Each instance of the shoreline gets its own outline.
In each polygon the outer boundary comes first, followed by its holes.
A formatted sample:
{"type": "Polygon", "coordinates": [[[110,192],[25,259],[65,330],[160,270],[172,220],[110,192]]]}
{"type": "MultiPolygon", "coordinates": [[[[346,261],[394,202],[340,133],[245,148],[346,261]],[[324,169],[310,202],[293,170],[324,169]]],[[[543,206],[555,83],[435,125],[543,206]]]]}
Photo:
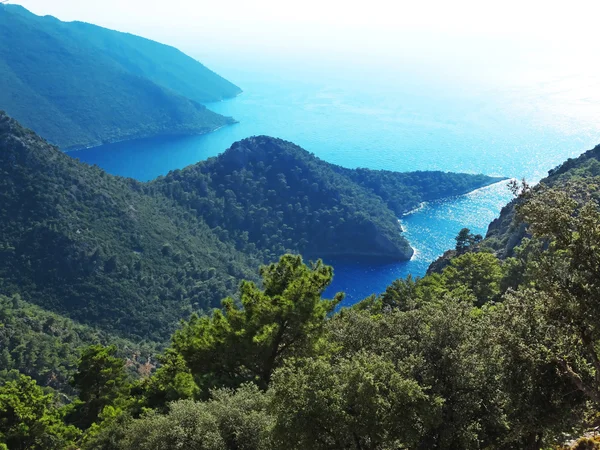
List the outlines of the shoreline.
{"type": "Polygon", "coordinates": [[[134,141],[147,139],[175,137],[186,137],[206,135],[217,131],[228,126],[234,125],[239,123],[237,120],[231,123],[222,125],[208,131],[192,133],[167,133],[169,132],[136,136],[132,136],[120,139],[113,140],[96,145],[92,145],[72,148],[63,149],[59,147],[61,151],[67,154],[74,153],[79,151],[88,150],[103,146],[117,144],[129,141],[134,141]]]}
{"type": "Polygon", "coordinates": [[[437,199],[433,200],[420,202],[416,207],[402,214],[398,219],[399,222],[404,218],[411,215],[416,213],[424,209],[428,205],[435,202],[442,202],[451,200],[455,200],[459,198],[476,192],[494,185],[512,180],[514,178],[504,177],[491,177],[497,180],[487,184],[486,184],[461,194],[452,195],[445,197],[441,197],[437,199]]]}

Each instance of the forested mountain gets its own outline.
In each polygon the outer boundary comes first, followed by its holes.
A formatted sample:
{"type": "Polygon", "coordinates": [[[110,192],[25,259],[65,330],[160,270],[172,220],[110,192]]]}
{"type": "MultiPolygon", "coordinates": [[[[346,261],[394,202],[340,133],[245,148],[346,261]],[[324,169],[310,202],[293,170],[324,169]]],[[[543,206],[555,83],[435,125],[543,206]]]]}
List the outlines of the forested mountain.
{"type": "Polygon", "coordinates": [[[599,325],[600,268],[597,249],[600,242],[599,164],[596,150],[551,172],[547,187],[520,186],[514,212],[515,221],[526,224],[528,238],[508,257],[499,258],[466,229],[457,238],[457,249],[448,266],[421,279],[396,280],[382,295],[368,298],[353,307],[331,314],[342,296],[323,300],[322,295],[333,274],[330,268],[321,264],[305,266],[299,257],[288,255],[261,270],[262,288],[249,281],[241,286],[241,306],[225,299],[222,310],[209,317],[193,317],[174,334],[161,366],[129,399],[132,405],[146,404],[151,411],[139,416],[132,407],[117,418],[102,419],[99,428],[86,432],[85,449],[175,449],[185,445],[202,448],[209,441],[217,449],[396,449],[489,450],[600,449],[600,440],[592,435],[578,439],[588,427],[596,426],[600,395],[600,338],[599,325]]]}
{"type": "Polygon", "coordinates": [[[284,255],[278,262],[261,268],[262,284],[242,283],[239,304],[228,298],[211,316],[193,316],[174,334],[157,370],[140,381],[127,381],[124,361],[115,356],[115,347],[92,346],[83,351],[72,379],[78,395],[70,405],[59,407],[53,397],[45,397],[33,381],[21,375],[0,387],[0,411],[10,412],[0,424],[0,443],[45,442],[48,449],[77,448],[104,450],[204,448],[221,450],[388,449],[494,450],[599,449],[600,441],[592,436],[574,439],[596,423],[600,394],[598,375],[600,271],[596,251],[600,238],[600,215],[597,198],[566,194],[564,189],[523,189],[517,214],[531,226],[530,250],[518,251],[516,257],[501,260],[491,253],[467,251],[454,258],[441,274],[395,281],[382,295],[370,297],[351,308],[333,312],[343,297],[321,298],[332,277],[332,268],[320,263],[305,265],[299,256],[284,255]]]}
{"type": "Polygon", "coordinates": [[[97,167],[84,165],[49,144],[5,115],[0,113],[0,287],[4,294],[21,293],[24,299],[78,320],[125,334],[160,340],[164,339],[178,320],[193,311],[213,307],[222,298],[235,290],[241,278],[253,278],[257,263],[220,240],[207,225],[162,195],[152,196],[144,194],[144,185],[133,180],[110,176],[97,167]]]}
{"type": "Polygon", "coordinates": [[[333,255],[361,255],[400,260],[410,258],[413,252],[408,243],[401,235],[397,217],[414,208],[421,202],[464,193],[501,180],[487,176],[433,172],[400,173],[362,169],[346,169],[323,161],[301,148],[289,142],[264,136],[258,136],[238,142],[219,156],[172,173],[151,183],[154,187],[193,211],[212,227],[217,228],[225,240],[232,240],[242,251],[259,252],[264,260],[272,260],[282,253],[291,251],[314,257],[333,255]]]}
{"type": "MultiPolygon", "coordinates": [[[[299,255],[288,254],[260,269],[260,283],[252,270],[293,237],[308,230],[305,253],[316,240],[324,253],[340,250],[334,235],[348,232],[345,243],[361,254],[372,230],[354,234],[343,223],[372,223],[374,235],[388,233],[396,218],[391,208],[408,208],[435,190],[432,181],[420,183],[424,191],[390,207],[392,185],[401,190],[402,177],[386,172],[349,172],[321,161],[291,143],[259,136],[236,143],[222,155],[146,184],[113,176],[74,160],[1,113],[0,124],[0,443],[8,448],[108,450],[202,448],[220,450],[347,449],[536,450],[558,448],[593,424],[600,404],[600,308],[600,267],[597,250],[600,240],[598,148],[556,169],[540,186],[515,185],[514,223],[528,229],[510,255],[493,252],[494,235],[483,241],[464,229],[457,238],[457,249],[440,273],[394,281],[382,295],[369,297],[353,307],[335,312],[343,294],[325,300],[322,295],[333,278],[333,269],[319,261],[306,265],[299,255]],[[163,341],[179,317],[190,317],[176,330],[162,355],[149,361],[136,355],[154,351],[151,345],[133,344],[104,331],[163,341]],[[336,234],[299,218],[294,208],[327,221],[336,234]],[[261,223],[268,234],[273,221],[282,232],[260,240],[255,227],[261,223]],[[102,328],[94,329],[32,305],[28,301],[102,328]],[[207,314],[217,299],[233,292],[243,277],[237,297],[223,299],[222,307],[207,314]]],[[[435,173],[424,176],[460,186],[493,180],[435,173]]],[[[573,449],[598,449],[600,443],[584,437],[573,449]]]]}
{"type": "Polygon", "coordinates": [[[234,96],[240,93],[240,89],[174,48],[135,36],[79,22],[62,22],[50,16],[39,17],[16,5],[0,5],[0,107],[21,122],[63,149],[78,148],[133,138],[165,134],[194,134],[208,132],[234,121],[210,111],[200,103],[234,96]]]}
{"type": "MultiPolygon", "coordinates": [[[[98,167],[83,164],[0,110],[0,450],[600,450],[600,145],[552,170],[539,185],[510,182],[514,197],[482,237],[463,227],[454,246],[432,265],[427,276],[395,280],[381,295],[373,295],[347,308],[340,308],[343,292],[324,298],[335,274],[319,257],[346,256],[402,261],[414,254],[397,220],[423,202],[462,194],[503,179],[483,175],[350,169],[327,163],[293,143],[266,136],[254,136],[235,143],[218,156],[145,183],[108,174],[98,167]]],[[[233,120],[212,113],[199,103],[235,96],[241,90],[177,50],[142,38],[78,22],[65,23],[0,2],[0,106],[64,149],[156,134],[208,132],[233,120]]]]}
{"type": "MultiPolygon", "coordinates": [[[[370,255],[398,259],[408,258],[413,251],[402,235],[395,215],[377,195],[336,172],[331,166],[290,143],[266,137],[253,138],[237,143],[220,156],[149,183],[143,183],[106,174],[101,169],[80,163],[22,127],[4,114],[0,114],[0,291],[8,296],[18,292],[26,300],[85,323],[127,336],[164,341],[177,321],[195,311],[205,311],[217,305],[222,298],[235,292],[241,279],[254,279],[258,264],[272,261],[286,251],[300,252],[312,258],[331,254],[370,255]]],[[[465,175],[458,179],[475,179],[485,184],[496,180],[465,175]]],[[[456,175],[438,174],[441,180],[454,180],[456,175]]]]}

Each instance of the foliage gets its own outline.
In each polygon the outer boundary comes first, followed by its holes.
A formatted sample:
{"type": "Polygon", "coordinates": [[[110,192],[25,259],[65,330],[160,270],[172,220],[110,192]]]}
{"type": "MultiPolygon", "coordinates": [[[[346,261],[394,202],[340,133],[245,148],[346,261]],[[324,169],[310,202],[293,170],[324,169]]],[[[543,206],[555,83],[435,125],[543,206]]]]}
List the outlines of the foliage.
{"type": "Polygon", "coordinates": [[[505,178],[490,177],[483,175],[472,175],[434,171],[419,171],[404,173],[382,170],[375,170],[363,168],[349,169],[334,165],[334,170],[350,179],[354,182],[370,190],[381,198],[398,217],[415,209],[421,203],[447,197],[462,195],[484,186],[503,180],[505,178]]]}
{"type": "Polygon", "coordinates": [[[142,193],[144,185],[135,181],[111,176],[97,168],[81,164],[48,144],[4,115],[0,113],[0,290],[7,294],[19,293],[26,300],[79,321],[130,337],[166,341],[179,319],[189,316],[192,311],[208,310],[235,290],[240,279],[255,279],[255,262],[219,239],[205,224],[160,194],[153,196],[142,193]],[[171,250],[165,254],[165,245],[171,250]]]}
{"type": "MultiPolygon", "coordinates": [[[[517,208],[523,201],[524,197],[518,197],[522,188],[528,188],[527,182],[522,186],[516,182],[513,192],[517,197],[502,209],[500,216],[490,224],[486,237],[480,246],[493,249],[501,258],[513,256],[514,249],[520,246],[523,240],[529,237],[526,225],[517,213],[517,208]]],[[[592,186],[598,183],[598,176],[600,176],[600,144],[593,149],[586,152],[576,158],[569,159],[559,166],[549,171],[548,176],[540,181],[540,186],[560,189],[571,181],[580,182],[589,186],[589,193],[597,189],[592,186]]]]}
{"type": "Polygon", "coordinates": [[[223,450],[227,449],[248,450],[269,450],[270,432],[274,421],[267,411],[269,400],[268,395],[260,391],[252,384],[242,385],[237,391],[224,389],[211,392],[211,399],[205,402],[195,402],[191,400],[182,400],[170,403],[168,413],[163,415],[153,410],[138,419],[120,424],[104,436],[105,441],[98,440],[83,448],[88,449],[124,450],[133,448],[142,450],[149,449],[176,449],[223,450]],[[119,442],[110,445],[110,435],[123,436],[119,442]]]}
{"type": "Polygon", "coordinates": [[[507,266],[495,256],[489,253],[470,252],[450,259],[447,266],[442,270],[441,274],[434,273],[420,279],[414,279],[410,276],[405,279],[395,280],[379,297],[372,299],[367,299],[354,307],[361,309],[365,308],[372,311],[377,309],[386,311],[391,309],[409,310],[417,308],[428,302],[435,301],[446,296],[471,302],[476,305],[481,306],[489,302],[499,300],[501,294],[505,292],[507,288],[515,283],[512,266],[507,266]]]}
{"type": "Polygon", "coordinates": [[[208,132],[234,121],[210,111],[197,101],[212,101],[237,95],[241,90],[174,48],[134,36],[82,23],[64,23],[52,17],[39,17],[16,5],[0,5],[0,104],[13,116],[52,142],[65,149],[79,148],[127,139],[162,134],[192,134],[208,132]]]}
{"type": "Polygon", "coordinates": [[[9,381],[0,386],[0,442],[6,445],[10,450],[17,449],[62,450],[70,446],[78,436],[78,431],[73,427],[64,425],[56,410],[51,407],[54,401],[52,394],[45,394],[35,381],[21,374],[15,381],[9,381]]]}
{"type": "Polygon", "coordinates": [[[261,268],[263,290],[251,282],[243,282],[241,288],[241,308],[231,298],[223,301],[223,310],[214,310],[212,317],[193,317],[184,327],[176,332],[173,338],[173,347],[186,361],[188,366],[203,388],[218,386],[236,387],[247,381],[254,381],[265,390],[268,386],[273,372],[286,358],[311,352],[320,339],[326,317],[343,298],[339,293],[334,300],[322,300],[321,295],[332,279],[332,268],[318,261],[309,267],[304,265],[300,256],[285,255],[277,263],[261,268]]]}
{"type": "Polygon", "coordinates": [[[573,450],[595,450],[600,449],[600,441],[599,443],[596,439],[588,438],[582,438],[577,441],[577,442],[573,448],[573,450]]]}
{"type": "Polygon", "coordinates": [[[456,290],[465,289],[472,295],[474,300],[478,305],[482,305],[495,299],[500,295],[500,284],[503,276],[503,272],[498,258],[491,254],[487,253],[467,253],[453,259],[448,267],[443,270],[441,279],[443,284],[452,292],[456,290]]]}
{"type": "Polygon", "coordinates": [[[456,245],[455,250],[458,256],[466,252],[472,247],[478,244],[484,238],[479,234],[473,235],[468,228],[462,228],[459,233],[455,239],[456,241],[456,245]]]}
{"type": "MultiPolygon", "coordinates": [[[[387,310],[391,309],[408,310],[416,308],[419,296],[418,290],[420,282],[414,280],[410,275],[405,279],[398,279],[393,281],[391,285],[387,287],[384,293],[373,303],[379,303],[381,307],[387,310]]],[[[369,308],[373,309],[375,305],[374,304],[369,308]]],[[[359,303],[359,308],[361,307],[359,303]]]]}
{"type": "Polygon", "coordinates": [[[487,331],[500,345],[499,364],[503,375],[502,386],[506,394],[506,408],[507,418],[512,424],[512,436],[520,437],[521,447],[539,449],[543,441],[560,440],[565,431],[580,428],[584,422],[586,407],[585,397],[575,389],[569,379],[561,375],[560,367],[556,360],[549,357],[545,344],[558,339],[556,332],[549,326],[544,294],[528,288],[507,294],[494,311],[494,320],[487,331]],[[532,415],[532,411],[544,412],[532,415]]]}
{"type": "Polygon", "coordinates": [[[373,255],[405,259],[413,252],[401,233],[396,217],[378,197],[334,171],[331,166],[290,143],[263,137],[240,142],[221,156],[150,183],[141,183],[108,175],[98,168],[79,164],[4,115],[0,114],[0,289],[7,294],[19,293],[26,300],[79,321],[131,338],[165,342],[178,321],[194,312],[202,314],[219,304],[221,299],[234,293],[242,279],[256,280],[256,266],[273,261],[288,249],[296,253],[373,255]]]}
{"type": "Polygon", "coordinates": [[[548,248],[529,264],[529,269],[535,276],[535,287],[545,310],[544,315],[547,321],[547,327],[552,333],[552,339],[541,342],[550,359],[558,364],[563,374],[572,381],[575,386],[592,401],[600,404],[600,327],[597,320],[600,314],[598,299],[600,295],[600,262],[598,248],[600,241],[600,215],[596,188],[596,178],[583,182],[573,181],[566,184],[560,189],[549,189],[544,186],[523,192],[523,201],[517,212],[528,225],[534,238],[545,240],[548,248]]]}
{"type": "Polygon", "coordinates": [[[72,385],[77,389],[79,401],[73,404],[67,420],[82,429],[87,429],[97,420],[105,407],[115,405],[117,400],[127,395],[128,388],[126,381],[125,363],[122,359],[115,357],[117,350],[115,346],[106,347],[99,345],[93,345],[85,348],[79,360],[78,368],[72,379],[72,385]]]}
{"type": "Polygon", "coordinates": [[[486,330],[490,317],[486,314],[475,314],[470,302],[445,297],[434,303],[428,302],[408,311],[392,310],[372,317],[368,311],[349,311],[338,315],[329,324],[329,338],[337,349],[336,356],[353,359],[362,352],[368,352],[383,358],[395,367],[395,371],[406,379],[415,381],[437,408],[428,408],[431,414],[420,429],[417,441],[410,448],[439,448],[443,449],[460,448],[478,448],[492,445],[502,436],[506,436],[508,427],[504,420],[503,399],[499,383],[499,371],[492,344],[486,330]]]}
{"type": "Polygon", "coordinates": [[[260,254],[263,261],[269,262],[285,252],[300,253],[308,257],[321,257],[332,255],[371,256],[398,260],[407,259],[412,255],[412,250],[402,235],[397,219],[400,215],[417,206],[421,201],[439,198],[492,183],[498,179],[483,176],[422,172],[407,174],[380,171],[350,170],[327,163],[289,142],[262,136],[246,139],[234,144],[223,154],[182,170],[177,170],[151,184],[152,188],[158,189],[204,219],[222,239],[229,241],[242,251],[260,254]],[[378,182],[384,187],[393,180],[394,202],[373,185],[378,182]],[[356,174],[368,174],[369,182],[356,174]],[[448,190],[439,190],[440,185],[447,186],[448,190]]]}
{"type": "MultiPolygon", "coordinates": [[[[588,411],[588,389],[594,389],[593,356],[586,347],[566,347],[582,341],[572,324],[573,311],[557,310],[558,298],[548,302],[549,294],[565,297],[561,290],[549,290],[543,277],[527,276],[527,284],[511,283],[516,290],[500,291],[512,275],[493,254],[469,252],[458,257],[440,274],[394,282],[381,297],[372,297],[356,307],[331,314],[337,302],[320,299],[333,273],[320,262],[306,267],[299,256],[286,255],[277,263],[262,268],[262,289],[250,281],[241,284],[241,306],[229,299],[210,317],[194,317],[177,332],[159,370],[130,391],[134,398],[125,399],[127,390],[110,388],[121,384],[99,381],[106,374],[109,380],[122,380],[122,363],[113,358],[114,349],[93,346],[84,353],[77,383],[81,395],[71,412],[92,399],[107,399],[92,411],[96,414],[81,443],[82,448],[112,450],[132,448],[284,449],[289,448],[368,449],[515,449],[538,450],[559,442],[564,431],[578,430],[588,411]],[[569,348],[569,365],[585,384],[582,390],[565,369],[558,351],[569,348]],[[95,394],[101,385],[107,396],[95,394]]],[[[574,250],[584,224],[590,223],[592,232],[600,222],[589,210],[586,214],[557,214],[576,222],[578,233],[563,233],[570,250],[555,250],[553,244],[517,253],[524,271],[535,275],[537,268],[564,258],[553,270],[561,270],[575,262],[568,252],[574,250]]],[[[590,242],[583,237],[580,255],[590,242]]],[[[538,230],[549,222],[532,222],[538,230]]],[[[570,272],[581,271],[584,266],[574,265],[570,272]]],[[[593,278],[583,278],[587,289],[593,278]]],[[[585,323],[594,324],[592,314],[585,323]]]]}
{"type": "MultiPolygon", "coordinates": [[[[516,240],[510,254],[489,252],[489,246],[464,229],[460,236],[461,249],[440,273],[394,281],[382,295],[370,297],[354,307],[334,312],[343,295],[327,300],[321,298],[332,277],[332,269],[319,261],[305,266],[300,256],[288,254],[261,269],[262,283],[243,281],[237,303],[231,296],[209,316],[193,315],[174,335],[158,369],[146,379],[131,384],[114,347],[92,346],[83,351],[73,382],[79,398],[63,408],[29,379],[12,370],[0,392],[0,428],[4,441],[24,439],[41,449],[77,442],[82,448],[112,450],[135,448],[275,449],[314,448],[341,449],[538,450],[562,444],[566,433],[580,433],[600,401],[600,329],[598,325],[600,289],[600,240],[599,183],[592,157],[580,164],[570,163],[570,170],[553,172],[556,185],[523,186],[512,213],[530,238],[516,240]],[[83,439],[67,422],[75,420],[84,432],[83,439]]],[[[25,252],[20,237],[36,226],[57,232],[56,223],[69,230],[68,223],[88,214],[80,200],[63,209],[57,205],[70,202],[67,194],[57,196],[59,181],[45,179],[53,170],[69,176],[56,177],[78,187],[67,192],[88,199],[99,191],[127,197],[112,207],[121,212],[135,199],[136,214],[146,205],[160,204],[176,222],[179,216],[198,227],[195,234],[180,228],[177,240],[136,241],[145,251],[152,247],[156,267],[170,270],[162,258],[179,265],[192,235],[216,236],[221,249],[235,253],[228,229],[213,230],[194,206],[202,198],[210,198],[218,172],[192,176],[202,165],[146,185],[86,172],[94,189],[87,191],[74,181],[82,168],[48,147],[40,147],[51,156],[51,165],[31,149],[32,135],[9,121],[3,122],[9,133],[4,170],[14,177],[0,179],[5,221],[1,221],[4,287],[22,284],[28,293],[37,278],[18,277],[36,263],[37,252],[25,252]],[[36,184],[19,169],[25,160],[36,169],[36,184]],[[21,185],[28,195],[14,196],[21,185]]],[[[14,342],[51,334],[51,327],[36,331],[34,324],[47,318],[15,297],[2,299],[3,330],[19,332],[14,342]],[[32,318],[26,326],[17,325],[15,317],[32,318]]],[[[272,152],[289,161],[293,148],[266,137],[235,145],[235,150],[209,164],[238,164],[272,152]]],[[[125,286],[134,278],[124,276],[136,267],[122,268],[127,253],[102,253],[102,281],[120,272],[125,286]]],[[[257,260],[268,257],[283,234],[254,249],[257,260]]],[[[48,284],[69,281],[80,279],[59,268],[60,277],[40,278],[48,284]]],[[[113,234],[90,219],[82,230],[93,228],[117,241],[113,234]]],[[[158,233],[164,224],[157,214],[151,229],[158,233]]],[[[366,193],[352,186],[338,195],[366,193]]],[[[46,290],[51,301],[59,301],[58,291],[46,290]]],[[[301,153],[310,168],[319,166],[314,160],[301,153]]],[[[263,218],[279,217],[276,210],[267,210],[263,218]]],[[[102,215],[107,223],[123,214],[102,215]]],[[[76,243],[79,234],[62,232],[76,243]]],[[[53,242],[45,237],[36,251],[53,242]]],[[[372,192],[353,204],[365,204],[372,192]]],[[[265,193],[256,187],[257,201],[265,193]]],[[[42,367],[54,360],[42,357],[42,367]]],[[[179,280],[186,280],[186,272],[179,272],[179,280]]],[[[272,176],[263,167],[257,173],[272,176]]],[[[216,269],[205,275],[216,277],[216,269]]]]}
{"type": "Polygon", "coordinates": [[[167,404],[177,400],[188,399],[193,399],[199,395],[199,389],[182,355],[170,348],[165,353],[159,360],[161,365],[152,376],[143,381],[141,387],[143,393],[145,405],[151,408],[163,410],[167,404]]]}
{"type": "Polygon", "coordinates": [[[332,362],[319,359],[306,359],[286,366],[276,374],[273,383],[273,408],[277,419],[274,434],[280,448],[303,449],[381,449],[414,448],[433,418],[435,419],[441,403],[428,396],[416,381],[404,378],[388,360],[374,354],[361,353],[332,362]]]}
{"type": "Polygon", "coordinates": [[[113,343],[117,345],[119,356],[129,360],[129,370],[135,373],[140,369],[142,362],[158,351],[154,345],[142,345],[114,337],[104,332],[76,323],[69,319],[47,311],[21,300],[18,296],[7,297],[0,294],[0,380],[10,380],[15,370],[31,377],[42,386],[48,386],[70,395],[74,393],[69,384],[69,380],[75,371],[80,354],[80,348],[95,343],[113,343]]]}

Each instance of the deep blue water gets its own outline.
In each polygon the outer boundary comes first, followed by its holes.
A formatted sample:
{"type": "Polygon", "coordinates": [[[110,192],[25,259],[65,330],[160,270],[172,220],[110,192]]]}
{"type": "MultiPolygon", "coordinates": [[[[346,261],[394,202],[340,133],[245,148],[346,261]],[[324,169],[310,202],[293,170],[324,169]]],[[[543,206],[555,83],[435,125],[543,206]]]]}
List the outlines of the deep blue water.
{"type": "MultiPolygon", "coordinates": [[[[600,90],[595,81],[578,76],[546,78],[518,85],[504,84],[481,84],[399,74],[396,79],[374,80],[358,76],[294,76],[294,72],[260,68],[213,67],[243,88],[245,93],[234,99],[207,105],[213,111],[236,118],[239,123],[202,136],[146,139],[115,144],[74,152],[70,154],[90,164],[98,164],[110,173],[146,180],[218,154],[237,140],[253,135],[266,134],[293,141],[327,161],[349,167],[363,167],[403,171],[426,170],[458,171],[539,180],[547,171],[567,158],[575,156],[600,142],[600,90]]],[[[328,293],[343,289],[347,295],[346,303],[357,301],[374,292],[380,292],[395,279],[410,274],[421,277],[431,261],[454,244],[454,237],[463,226],[484,234],[488,224],[510,198],[505,182],[463,196],[426,205],[401,220],[408,239],[416,250],[415,256],[410,262],[387,264],[363,261],[325,261],[334,265],[335,279],[328,293]]]]}

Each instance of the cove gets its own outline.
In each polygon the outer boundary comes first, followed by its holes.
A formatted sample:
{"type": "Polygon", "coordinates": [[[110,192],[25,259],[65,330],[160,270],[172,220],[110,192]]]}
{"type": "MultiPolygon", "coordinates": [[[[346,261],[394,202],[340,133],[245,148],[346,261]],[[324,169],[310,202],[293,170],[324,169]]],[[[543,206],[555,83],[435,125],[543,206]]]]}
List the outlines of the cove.
{"type": "MultiPolygon", "coordinates": [[[[366,84],[360,79],[327,77],[299,79],[262,68],[246,68],[244,72],[225,68],[219,71],[244,89],[244,93],[237,98],[207,105],[212,111],[238,119],[239,123],[202,136],[173,137],[165,136],[118,143],[69,153],[84,162],[98,165],[112,174],[130,177],[145,181],[219,154],[236,141],[249,136],[264,134],[292,141],[327,161],[350,168],[361,167],[402,171],[437,170],[473,173],[539,180],[553,167],[570,157],[576,156],[600,142],[600,126],[595,121],[597,110],[592,107],[573,109],[572,105],[588,101],[589,93],[581,92],[576,78],[556,97],[555,86],[551,82],[522,86],[479,86],[442,83],[405,76],[392,84],[378,83],[366,84]]],[[[511,197],[505,183],[499,183],[463,196],[429,204],[400,219],[406,235],[416,252],[411,261],[391,264],[364,260],[326,260],[335,270],[334,282],[325,294],[343,290],[346,294],[345,305],[349,305],[373,293],[382,292],[394,279],[408,275],[423,276],[430,262],[446,250],[454,246],[454,237],[463,226],[484,235],[488,224],[511,197]]]]}

